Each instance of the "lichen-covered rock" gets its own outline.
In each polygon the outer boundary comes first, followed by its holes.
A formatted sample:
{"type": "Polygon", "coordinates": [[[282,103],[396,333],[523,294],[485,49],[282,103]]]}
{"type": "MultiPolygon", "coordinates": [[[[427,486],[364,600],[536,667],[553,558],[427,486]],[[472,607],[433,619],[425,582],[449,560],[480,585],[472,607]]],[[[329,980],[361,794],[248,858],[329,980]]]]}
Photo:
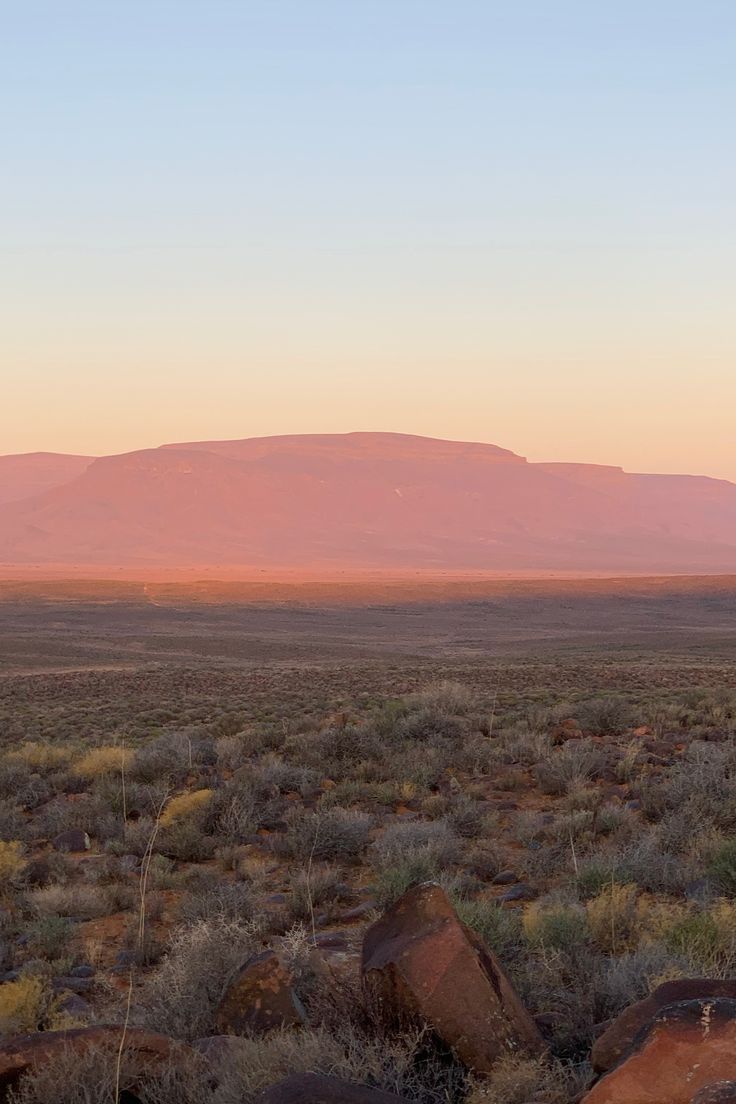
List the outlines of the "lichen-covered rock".
{"type": "Polygon", "coordinates": [[[293,989],[293,977],[276,952],[269,950],[251,957],[229,980],[216,1014],[217,1031],[223,1034],[263,1034],[275,1028],[299,1027],[306,1021],[305,1012],[293,989]]]}
{"type": "Polygon", "coordinates": [[[593,1045],[591,1059],[594,1070],[600,1073],[613,1068],[630,1046],[639,1032],[665,1007],[678,1001],[714,998],[736,999],[736,980],[721,980],[693,978],[673,980],[660,985],[645,999],[633,1004],[617,1017],[593,1045]]]}
{"type": "Polygon", "coordinates": [[[597,1082],[584,1098],[583,1104],[689,1104],[699,1091],[716,1082],[736,1079],[736,1000],[724,998],[679,1001],[665,1007],[641,1030],[620,1062],[597,1082]]]}
{"type": "Polygon", "coordinates": [[[462,924],[442,888],[431,882],[409,889],[365,934],[362,958],[362,974],[365,987],[390,1018],[425,1021],[469,1069],[487,1073],[501,1055],[513,1052],[540,1054],[545,1048],[539,1031],[511,985],[494,955],[473,932],[462,924]]]}

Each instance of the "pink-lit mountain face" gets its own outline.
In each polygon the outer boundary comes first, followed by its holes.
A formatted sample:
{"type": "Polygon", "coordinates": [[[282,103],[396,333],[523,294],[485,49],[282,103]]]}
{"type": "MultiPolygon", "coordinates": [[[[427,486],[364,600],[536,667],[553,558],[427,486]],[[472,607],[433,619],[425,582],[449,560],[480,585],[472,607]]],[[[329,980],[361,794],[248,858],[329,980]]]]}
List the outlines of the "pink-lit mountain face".
{"type": "Polygon", "coordinates": [[[627,474],[620,469],[577,464],[535,464],[496,446],[378,433],[307,435],[179,444],[96,459],[39,454],[0,458],[0,562],[179,567],[192,565],[355,569],[370,568],[460,570],[544,570],[648,572],[731,571],[736,570],[736,484],[704,477],[627,474]]]}

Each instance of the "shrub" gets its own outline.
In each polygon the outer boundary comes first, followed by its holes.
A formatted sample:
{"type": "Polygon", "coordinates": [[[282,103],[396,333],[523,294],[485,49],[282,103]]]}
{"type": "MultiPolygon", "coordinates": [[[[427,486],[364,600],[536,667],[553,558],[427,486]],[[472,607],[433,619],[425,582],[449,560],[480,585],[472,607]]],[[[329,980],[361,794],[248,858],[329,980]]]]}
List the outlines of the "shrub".
{"type": "Polygon", "coordinates": [[[406,699],[407,705],[414,708],[439,710],[452,715],[461,715],[467,713],[473,705],[473,694],[467,686],[452,680],[442,680],[411,695],[406,699]]]}
{"type": "Polygon", "coordinates": [[[20,976],[16,981],[7,982],[0,986],[0,1035],[14,1035],[38,1030],[49,1004],[49,994],[43,981],[38,977],[30,975],[20,976]]]}
{"type": "Polygon", "coordinates": [[[85,920],[108,915],[114,910],[110,906],[110,895],[105,889],[96,886],[79,884],[49,885],[30,891],[27,896],[30,908],[38,915],[46,917],[71,917],[85,920]]]}
{"type": "Polygon", "coordinates": [[[533,769],[541,789],[546,793],[561,795],[572,789],[581,787],[600,775],[607,762],[606,750],[589,739],[567,741],[561,748],[554,750],[533,769]]]}
{"type": "Polygon", "coordinates": [[[180,928],[174,933],[168,952],[155,974],[146,981],[141,996],[141,1007],[137,1016],[145,1025],[174,1037],[189,1040],[212,1033],[215,1029],[213,1016],[225,984],[232,971],[244,963],[258,949],[260,929],[254,923],[214,916],[180,928]]]}
{"type": "Polygon", "coordinates": [[[73,765],[73,773],[84,779],[95,779],[108,774],[119,773],[129,767],[132,757],[132,750],[117,746],[102,746],[91,750],[73,765]]]}
{"type": "Polygon", "coordinates": [[[592,699],[578,704],[575,708],[576,716],[584,730],[596,736],[616,736],[622,734],[633,722],[633,712],[629,703],[623,698],[610,695],[592,699]]]}
{"type": "Polygon", "coordinates": [[[37,1063],[33,1069],[24,1074],[12,1091],[13,1104],[104,1104],[111,1104],[116,1098],[116,1088],[120,1085],[119,1101],[134,1100],[143,1104],[212,1104],[211,1072],[205,1062],[179,1056],[171,1063],[148,1063],[143,1084],[140,1078],[140,1057],[132,1050],[124,1049],[119,1057],[117,1044],[109,1043],[77,1052],[71,1048],[55,1057],[53,1063],[37,1063]]]}
{"type": "Polygon", "coordinates": [[[181,919],[189,923],[215,918],[222,918],[245,921],[251,918],[255,911],[255,902],[252,887],[242,882],[225,882],[210,871],[202,871],[190,885],[187,892],[181,899],[179,906],[179,914],[181,919]]]}
{"type": "Polygon", "coordinates": [[[531,1058],[516,1054],[508,1054],[500,1057],[487,1077],[473,1087],[466,1098],[465,1104],[524,1104],[528,1101],[534,1101],[538,1104],[561,1104],[577,1096],[576,1090],[584,1089],[584,1081],[574,1068],[560,1063],[551,1063],[547,1058],[531,1058]]]}
{"type": "Polygon", "coordinates": [[[27,741],[9,752],[7,756],[9,761],[19,761],[32,770],[39,773],[59,770],[67,766],[71,758],[71,751],[67,747],[41,742],[27,741]]]}
{"type": "Polygon", "coordinates": [[[203,820],[214,793],[210,788],[174,795],[166,805],[160,818],[161,827],[168,827],[182,820],[203,820]]]}
{"type": "Polygon", "coordinates": [[[292,915],[297,919],[306,920],[310,918],[314,909],[332,905],[350,897],[350,889],[344,882],[340,871],[327,865],[312,866],[310,871],[300,871],[292,878],[290,904],[292,915]]]}
{"type": "Polygon", "coordinates": [[[399,861],[418,851],[422,851],[431,854],[435,867],[439,868],[457,861],[460,854],[460,843],[449,823],[445,820],[427,821],[399,820],[386,828],[373,846],[379,864],[385,865],[399,861]]]}
{"type": "Polygon", "coordinates": [[[7,886],[15,885],[19,881],[26,866],[23,844],[18,841],[4,842],[0,841],[0,890],[7,886]]]}
{"type": "Polygon", "coordinates": [[[662,931],[664,943],[671,951],[687,960],[692,967],[702,971],[707,976],[729,977],[736,968],[736,903],[720,900],[705,908],[692,907],[680,912],[670,911],[671,918],[662,931]]]}
{"type": "Polygon", "coordinates": [[[721,891],[732,896],[736,893],[736,839],[729,839],[720,844],[713,853],[707,868],[708,875],[713,879],[721,891]]]}
{"type": "Polygon", "coordinates": [[[371,818],[363,812],[334,807],[304,816],[297,811],[288,818],[288,829],[280,845],[287,855],[303,860],[332,861],[336,860],[349,861],[357,859],[366,848],[372,824],[371,818]]]}
{"type": "Polygon", "coordinates": [[[557,950],[570,950],[586,943],[590,936],[585,910],[578,905],[566,903],[537,901],[525,907],[522,924],[525,937],[530,943],[557,950]]]}
{"type": "Polygon", "coordinates": [[[29,949],[37,956],[45,960],[52,962],[61,958],[69,951],[73,938],[73,926],[69,918],[51,914],[41,917],[29,925],[26,931],[29,949]]]}
{"type": "Polygon", "coordinates": [[[585,907],[589,926],[594,939],[600,948],[608,953],[617,954],[630,945],[636,936],[637,924],[637,887],[630,884],[620,884],[613,882],[607,887],[602,889],[597,896],[588,901],[585,907]]]}
{"type": "Polygon", "coordinates": [[[478,934],[492,951],[506,964],[518,956],[522,946],[522,928],[518,912],[504,909],[494,901],[486,899],[460,899],[454,902],[457,914],[462,922],[478,934]]]}

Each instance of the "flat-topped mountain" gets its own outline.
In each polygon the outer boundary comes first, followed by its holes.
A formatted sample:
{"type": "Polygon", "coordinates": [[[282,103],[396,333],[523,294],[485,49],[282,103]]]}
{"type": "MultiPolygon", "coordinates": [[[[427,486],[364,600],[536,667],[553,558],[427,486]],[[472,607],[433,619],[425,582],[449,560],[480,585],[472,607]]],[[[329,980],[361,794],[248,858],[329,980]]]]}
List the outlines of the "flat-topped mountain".
{"type": "Polygon", "coordinates": [[[298,435],[175,444],[96,459],[45,454],[0,457],[0,562],[183,566],[222,565],[357,568],[514,570],[727,571],[736,569],[736,484],[706,477],[629,474],[618,468],[583,464],[533,463],[496,445],[446,441],[393,433],[355,433],[340,435],[298,435]]]}

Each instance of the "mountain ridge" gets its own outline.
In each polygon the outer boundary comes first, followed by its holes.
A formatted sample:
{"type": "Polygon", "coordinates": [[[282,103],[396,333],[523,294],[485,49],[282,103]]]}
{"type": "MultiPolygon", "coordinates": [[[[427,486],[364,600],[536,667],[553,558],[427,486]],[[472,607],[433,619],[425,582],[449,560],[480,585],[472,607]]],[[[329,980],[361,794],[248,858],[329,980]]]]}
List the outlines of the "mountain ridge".
{"type": "Polygon", "coordinates": [[[388,433],[290,435],[217,441],[179,442],[97,458],[38,453],[0,458],[0,562],[151,565],[242,564],[291,567],[510,570],[726,571],[736,569],[736,484],[706,476],[631,474],[616,466],[558,462],[536,463],[497,445],[388,433]]]}

